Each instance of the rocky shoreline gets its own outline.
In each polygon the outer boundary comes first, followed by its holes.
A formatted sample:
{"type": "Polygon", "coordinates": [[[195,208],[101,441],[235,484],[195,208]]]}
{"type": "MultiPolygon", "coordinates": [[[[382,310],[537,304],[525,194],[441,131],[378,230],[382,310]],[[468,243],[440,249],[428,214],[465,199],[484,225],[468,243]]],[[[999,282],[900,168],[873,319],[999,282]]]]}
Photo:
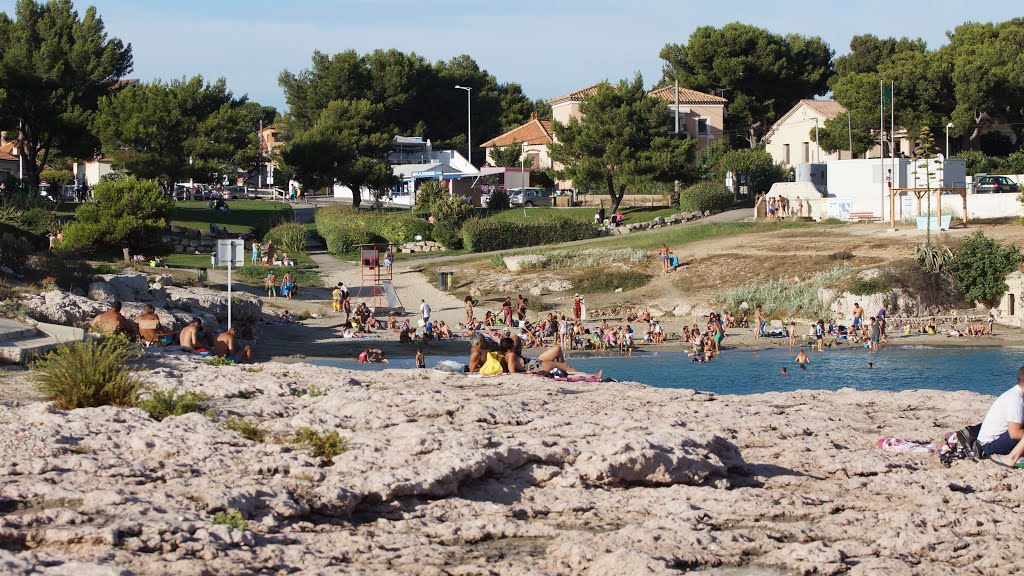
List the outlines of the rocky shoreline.
{"type": "Polygon", "coordinates": [[[945,469],[934,456],[883,453],[874,446],[879,436],[895,435],[922,443],[981,419],[992,399],[975,393],[818,391],[731,396],[631,384],[565,383],[528,376],[477,378],[414,370],[359,372],[300,364],[266,363],[255,368],[205,365],[195,357],[164,351],[147,353],[145,379],[154,387],[207,393],[211,411],[154,421],[140,409],[98,408],[61,412],[42,402],[0,405],[0,572],[22,574],[254,574],[258,573],[437,574],[677,574],[708,567],[731,566],[810,574],[1006,574],[1024,569],[1020,543],[1023,476],[990,464],[960,461],[945,469]],[[288,440],[301,428],[339,432],[350,448],[328,463],[288,440]],[[223,426],[230,417],[258,422],[268,435],[263,442],[250,441],[223,426]],[[217,514],[238,510],[245,529],[214,522],[217,514]]]}

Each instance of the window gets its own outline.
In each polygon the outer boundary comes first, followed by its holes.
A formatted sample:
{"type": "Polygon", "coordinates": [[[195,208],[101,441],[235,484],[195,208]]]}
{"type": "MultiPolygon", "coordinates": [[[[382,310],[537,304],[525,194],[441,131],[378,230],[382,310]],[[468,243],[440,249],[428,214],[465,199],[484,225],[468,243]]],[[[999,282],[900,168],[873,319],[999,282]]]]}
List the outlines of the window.
{"type": "Polygon", "coordinates": [[[810,149],[809,142],[802,142],[802,163],[809,163],[810,157],[810,149]]]}
{"type": "Polygon", "coordinates": [[[790,149],[790,144],[783,144],[783,159],[784,157],[783,163],[787,165],[791,164],[790,149]]]}
{"type": "Polygon", "coordinates": [[[698,135],[709,135],[709,126],[707,118],[697,118],[696,123],[696,131],[698,135]]]}

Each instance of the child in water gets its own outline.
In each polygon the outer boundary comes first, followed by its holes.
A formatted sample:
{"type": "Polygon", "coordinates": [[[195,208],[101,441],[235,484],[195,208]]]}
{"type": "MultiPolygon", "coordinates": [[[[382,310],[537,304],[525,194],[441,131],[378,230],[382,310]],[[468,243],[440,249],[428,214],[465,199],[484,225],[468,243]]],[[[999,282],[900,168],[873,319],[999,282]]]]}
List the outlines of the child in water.
{"type": "Polygon", "coordinates": [[[418,348],[415,358],[416,362],[416,368],[426,368],[425,362],[425,358],[423,354],[422,348],[418,348]]]}

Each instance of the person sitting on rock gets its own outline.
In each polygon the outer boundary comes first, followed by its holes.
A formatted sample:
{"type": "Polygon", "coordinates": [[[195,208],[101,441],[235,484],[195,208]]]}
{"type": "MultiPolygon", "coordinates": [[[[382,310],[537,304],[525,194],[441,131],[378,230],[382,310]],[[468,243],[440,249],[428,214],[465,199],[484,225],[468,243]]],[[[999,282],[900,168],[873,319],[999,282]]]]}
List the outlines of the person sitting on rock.
{"type": "Polygon", "coordinates": [[[143,313],[135,318],[134,321],[138,326],[139,335],[144,342],[151,345],[159,343],[163,329],[160,319],[152,305],[146,304],[143,309],[143,313]]]}
{"type": "Polygon", "coordinates": [[[982,445],[985,454],[998,464],[1013,468],[1024,452],[1024,365],[1018,371],[1016,384],[997,398],[988,411],[978,433],[977,441],[982,445]]]}
{"type": "Polygon", "coordinates": [[[498,344],[488,337],[476,331],[470,338],[470,349],[469,372],[473,373],[477,373],[486,360],[488,352],[493,352],[498,351],[498,344]]]}
{"type": "MultiPolygon", "coordinates": [[[[557,345],[550,347],[535,358],[527,358],[522,355],[522,348],[523,342],[517,336],[510,338],[503,338],[499,346],[504,353],[509,373],[530,373],[545,372],[551,374],[583,374],[582,372],[566,363],[561,347],[557,345]]],[[[603,371],[599,371],[592,376],[599,379],[602,377],[603,371]]]]}
{"type": "Polygon", "coordinates": [[[382,350],[374,348],[365,350],[359,354],[358,359],[359,363],[388,363],[389,361],[383,357],[383,353],[382,350]]]}
{"type": "Polygon", "coordinates": [[[111,305],[111,309],[96,316],[90,324],[92,329],[102,334],[109,335],[130,335],[136,332],[135,326],[125,317],[121,313],[122,303],[116,300],[111,305]]]}
{"type": "Polygon", "coordinates": [[[189,324],[180,331],[179,336],[179,344],[184,348],[194,351],[202,347],[199,341],[199,333],[203,326],[201,318],[193,318],[189,324]]]}
{"type": "Polygon", "coordinates": [[[214,344],[213,352],[216,356],[225,358],[236,363],[253,363],[253,351],[251,346],[247,345],[241,349],[238,348],[237,337],[237,330],[233,327],[218,336],[214,344]]]}

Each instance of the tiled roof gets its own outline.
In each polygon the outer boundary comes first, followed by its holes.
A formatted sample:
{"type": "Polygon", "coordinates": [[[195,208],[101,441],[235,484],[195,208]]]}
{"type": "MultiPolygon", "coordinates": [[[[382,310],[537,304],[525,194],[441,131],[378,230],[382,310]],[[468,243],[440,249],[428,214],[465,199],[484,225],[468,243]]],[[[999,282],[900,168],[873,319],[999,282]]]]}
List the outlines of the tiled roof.
{"type": "MultiPolygon", "coordinates": [[[[679,103],[683,105],[723,105],[727,103],[727,99],[714,95],[709,94],[686,88],[679,87],[679,103]]],[[[675,87],[670,85],[648,93],[652,96],[661,98],[671,103],[675,103],[675,87]]]]}
{"type": "Polygon", "coordinates": [[[490,140],[480,145],[485,148],[495,147],[503,147],[515,144],[540,145],[552,143],[554,134],[552,124],[550,121],[533,118],[524,124],[490,140]]]}
{"type": "Polygon", "coordinates": [[[0,147],[0,160],[7,161],[18,161],[18,157],[12,153],[17,141],[12,141],[0,147]]]}
{"type": "Polygon", "coordinates": [[[772,126],[769,131],[765,136],[765,140],[770,141],[775,132],[789,120],[802,106],[806,106],[811,109],[826,120],[832,119],[848,110],[841,104],[834,100],[824,100],[802,99],[777,121],[772,126]]]}
{"type": "Polygon", "coordinates": [[[842,104],[834,100],[824,100],[804,99],[799,102],[805,104],[827,119],[831,119],[848,111],[842,104]]]}
{"type": "Polygon", "coordinates": [[[572,101],[581,101],[586,97],[595,94],[602,85],[608,85],[614,87],[616,86],[607,82],[602,82],[574,92],[548,100],[548,104],[555,105],[572,101]]]}

